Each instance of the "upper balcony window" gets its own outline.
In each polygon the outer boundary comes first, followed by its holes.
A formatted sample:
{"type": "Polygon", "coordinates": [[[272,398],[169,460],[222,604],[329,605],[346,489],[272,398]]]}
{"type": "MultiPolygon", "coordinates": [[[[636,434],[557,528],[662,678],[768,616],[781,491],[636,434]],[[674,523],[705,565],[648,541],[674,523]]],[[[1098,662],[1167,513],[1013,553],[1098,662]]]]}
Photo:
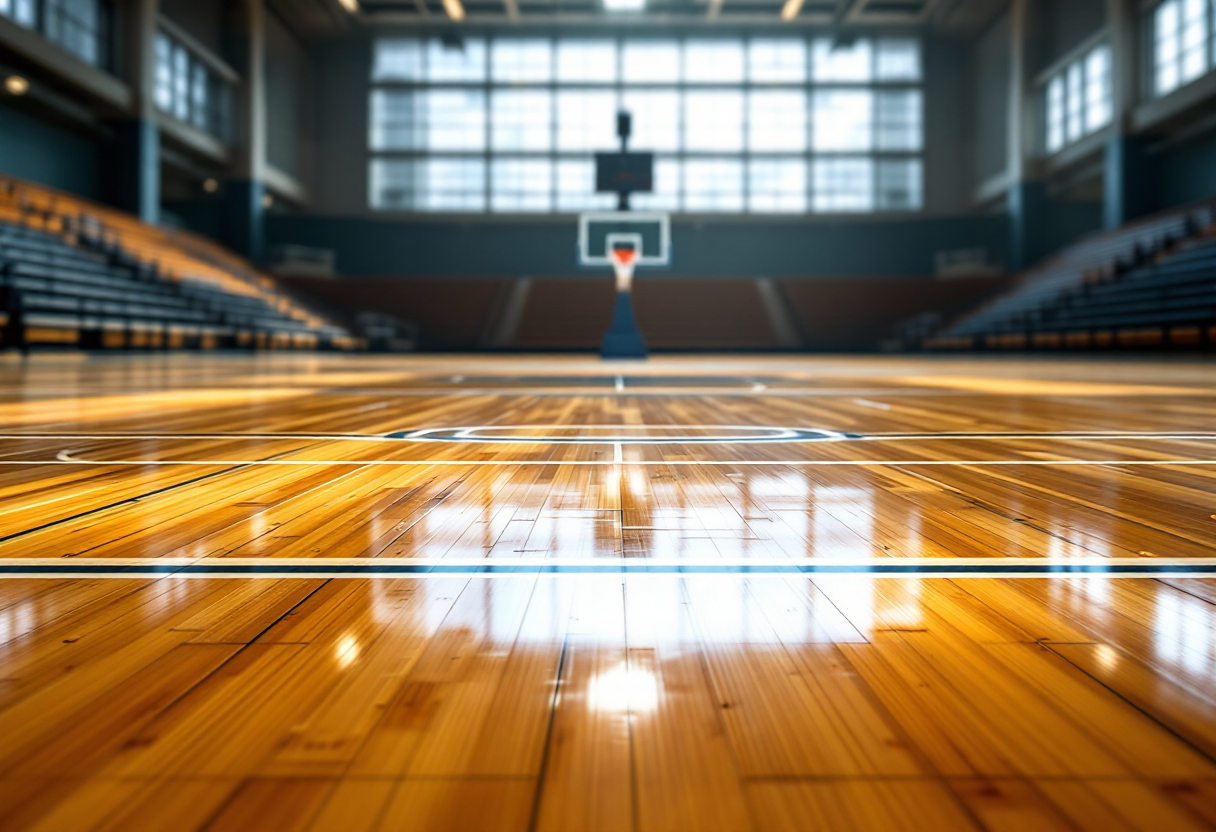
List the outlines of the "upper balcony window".
{"type": "Polygon", "coordinates": [[[22,27],[39,31],[47,38],[86,63],[102,68],[108,68],[109,52],[110,9],[108,5],[100,0],[0,0],[0,15],[9,18],[22,27]]]}
{"type": "Polygon", "coordinates": [[[1157,96],[1165,95],[1211,71],[1216,64],[1216,0],[1165,0],[1154,11],[1152,20],[1153,38],[1153,93],[1157,96]]]}
{"type": "Polygon", "coordinates": [[[1082,56],[1070,62],[1047,82],[1045,94],[1046,129],[1045,146],[1047,152],[1054,153],[1107,126],[1112,119],[1111,76],[1111,53],[1108,44],[1100,44],[1082,56]]]}

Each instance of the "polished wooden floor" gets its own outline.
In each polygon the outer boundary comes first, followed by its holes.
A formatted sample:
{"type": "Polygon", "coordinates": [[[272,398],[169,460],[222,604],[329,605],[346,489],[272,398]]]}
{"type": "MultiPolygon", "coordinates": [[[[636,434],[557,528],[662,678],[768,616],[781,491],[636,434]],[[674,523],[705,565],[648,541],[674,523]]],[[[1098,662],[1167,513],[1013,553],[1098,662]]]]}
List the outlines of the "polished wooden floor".
{"type": "Polygon", "coordinates": [[[0,830],[240,832],[739,830],[1192,830],[1216,828],[1216,421],[1216,364],[1192,362],[687,358],[617,366],[579,359],[153,356],[0,358],[0,830]]]}

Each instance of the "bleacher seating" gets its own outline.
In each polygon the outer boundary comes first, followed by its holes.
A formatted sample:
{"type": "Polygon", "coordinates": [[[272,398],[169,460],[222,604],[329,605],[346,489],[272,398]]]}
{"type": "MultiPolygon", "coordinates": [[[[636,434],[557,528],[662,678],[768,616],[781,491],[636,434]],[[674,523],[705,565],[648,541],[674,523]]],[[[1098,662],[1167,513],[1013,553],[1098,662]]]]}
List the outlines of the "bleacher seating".
{"type": "Polygon", "coordinates": [[[1216,227],[1216,202],[1209,201],[1134,223],[1114,232],[1091,236],[1048,263],[1025,274],[1014,289],[952,323],[925,341],[928,349],[1034,349],[1125,347],[1197,345],[1211,340],[1208,330],[1216,321],[1211,299],[1216,287],[1216,263],[1212,246],[1216,227]]]}
{"type": "Polygon", "coordinates": [[[231,253],[198,237],[146,226],[125,214],[13,179],[0,179],[0,302],[3,306],[4,345],[26,347],[38,344],[62,344],[88,348],[352,348],[356,342],[344,329],[327,323],[231,253]]]}

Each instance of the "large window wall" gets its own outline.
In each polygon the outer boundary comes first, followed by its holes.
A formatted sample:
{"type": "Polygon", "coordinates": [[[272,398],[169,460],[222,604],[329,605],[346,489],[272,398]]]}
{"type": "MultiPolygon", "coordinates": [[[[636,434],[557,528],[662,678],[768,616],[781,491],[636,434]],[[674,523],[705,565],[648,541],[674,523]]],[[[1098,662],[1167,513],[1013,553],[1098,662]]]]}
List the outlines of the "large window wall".
{"type": "Polygon", "coordinates": [[[0,15],[8,18],[25,28],[38,30],[49,39],[85,62],[103,68],[108,68],[110,56],[109,44],[110,10],[109,4],[96,0],[0,0],[0,15]]]}
{"type": "Polygon", "coordinates": [[[154,102],[160,110],[215,137],[225,141],[230,138],[230,120],[231,92],[227,83],[208,67],[204,61],[167,33],[158,30],[153,47],[155,51],[154,102]]]}
{"type": "Polygon", "coordinates": [[[1112,74],[1110,46],[1102,42],[1066,64],[1049,79],[1045,88],[1045,147],[1048,153],[1056,152],[1109,125],[1112,118],[1112,74]]]}
{"type": "Polygon", "coordinates": [[[819,38],[679,39],[469,38],[456,50],[436,40],[382,39],[375,44],[370,105],[370,204],[376,209],[427,212],[571,212],[615,206],[615,196],[594,194],[594,151],[616,149],[615,114],[621,108],[633,114],[632,149],[655,152],[655,193],[633,197],[636,208],[692,212],[808,213],[915,211],[922,205],[923,102],[920,46],[912,39],[858,39],[844,45],[819,38]]]}
{"type": "Polygon", "coordinates": [[[1158,96],[1165,95],[1211,71],[1216,67],[1216,0],[1165,0],[1154,9],[1152,16],[1153,68],[1152,77],[1152,92],[1158,96]]]}

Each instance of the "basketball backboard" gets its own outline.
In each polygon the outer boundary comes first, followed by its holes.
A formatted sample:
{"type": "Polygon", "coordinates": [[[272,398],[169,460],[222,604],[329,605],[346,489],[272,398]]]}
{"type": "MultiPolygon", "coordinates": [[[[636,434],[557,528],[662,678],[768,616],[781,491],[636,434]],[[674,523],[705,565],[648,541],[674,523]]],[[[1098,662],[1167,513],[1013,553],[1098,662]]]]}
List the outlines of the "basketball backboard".
{"type": "Polygon", "coordinates": [[[613,250],[621,248],[634,250],[633,264],[642,267],[660,267],[669,265],[671,260],[670,216],[666,213],[631,212],[591,212],[580,216],[579,231],[579,261],[582,266],[614,266],[613,250]]]}

